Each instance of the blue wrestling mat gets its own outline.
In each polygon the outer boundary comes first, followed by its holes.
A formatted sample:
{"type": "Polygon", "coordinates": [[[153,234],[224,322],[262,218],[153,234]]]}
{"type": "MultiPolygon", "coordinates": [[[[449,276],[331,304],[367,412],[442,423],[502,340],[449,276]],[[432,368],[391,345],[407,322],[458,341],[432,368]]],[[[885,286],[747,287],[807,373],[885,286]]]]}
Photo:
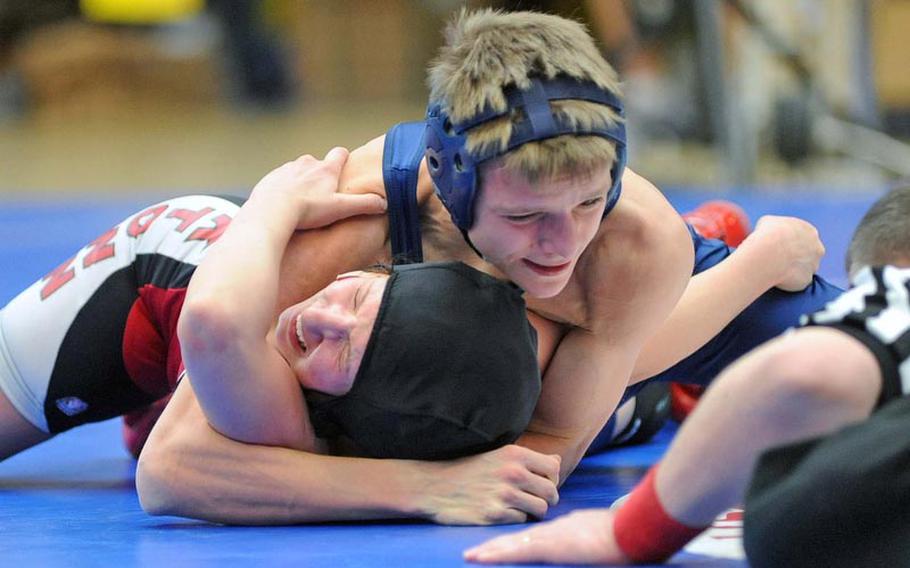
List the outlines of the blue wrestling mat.
{"type": "MultiPolygon", "coordinates": [[[[518,527],[444,527],[418,522],[335,524],[288,527],[227,527],[172,517],[148,517],[140,508],[133,482],[135,465],[121,445],[118,420],[74,430],[0,464],[0,561],[5,566],[39,567],[46,566],[305,566],[309,567],[462,566],[461,550],[518,527]]],[[[15,202],[0,205],[0,305],[66,259],[77,249],[131,213],[158,199],[140,200],[132,197],[129,201],[87,201],[46,204],[15,202]]],[[[820,273],[843,286],[843,255],[850,232],[879,192],[853,198],[783,193],[771,196],[743,195],[735,199],[755,219],[766,213],[797,215],[817,224],[829,251],[820,273]]],[[[627,492],[664,450],[675,429],[668,426],[652,444],[587,458],[562,489],[560,504],[551,510],[549,518],[581,508],[605,507],[627,492]]],[[[742,559],[683,553],[674,558],[673,565],[711,568],[746,567],[742,559]]],[[[670,197],[679,210],[686,211],[715,196],[680,192],[670,197]]]]}

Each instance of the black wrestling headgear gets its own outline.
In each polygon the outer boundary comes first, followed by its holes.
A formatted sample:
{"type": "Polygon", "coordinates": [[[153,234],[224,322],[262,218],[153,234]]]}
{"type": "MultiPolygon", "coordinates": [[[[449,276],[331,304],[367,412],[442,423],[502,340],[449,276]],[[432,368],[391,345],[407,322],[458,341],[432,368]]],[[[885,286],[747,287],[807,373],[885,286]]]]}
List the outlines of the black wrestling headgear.
{"type": "Polygon", "coordinates": [[[527,318],[521,290],[458,262],[397,265],[390,275],[366,351],[350,393],[337,397],[310,392],[306,395],[315,432],[322,437],[346,436],[363,455],[380,458],[421,459],[450,459],[486,451],[512,442],[526,429],[540,393],[541,381],[536,352],[536,335],[527,318]]]}

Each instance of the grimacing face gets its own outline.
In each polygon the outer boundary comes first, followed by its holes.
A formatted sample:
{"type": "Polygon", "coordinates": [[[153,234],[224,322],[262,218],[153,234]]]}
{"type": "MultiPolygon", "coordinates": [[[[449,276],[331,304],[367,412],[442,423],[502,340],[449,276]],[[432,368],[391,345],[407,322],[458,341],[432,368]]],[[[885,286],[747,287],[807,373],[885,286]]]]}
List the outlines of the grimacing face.
{"type": "Polygon", "coordinates": [[[597,233],[604,211],[607,192],[611,185],[610,168],[606,167],[584,176],[542,180],[532,183],[524,176],[502,167],[492,166],[484,171],[483,184],[475,205],[474,224],[468,236],[484,257],[533,298],[546,298],[555,296],[565,288],[582,253],[597,233]]]}
{"type": "Polygon", "coordinates": [[[329,285],[313,296],[284,310],[280,316],[276,327],[275,344],[303,387],[335,395],[345,395],[352,386],[358,371],[379,311],[388,275],[359,271],[340,275],[329,285]]]}

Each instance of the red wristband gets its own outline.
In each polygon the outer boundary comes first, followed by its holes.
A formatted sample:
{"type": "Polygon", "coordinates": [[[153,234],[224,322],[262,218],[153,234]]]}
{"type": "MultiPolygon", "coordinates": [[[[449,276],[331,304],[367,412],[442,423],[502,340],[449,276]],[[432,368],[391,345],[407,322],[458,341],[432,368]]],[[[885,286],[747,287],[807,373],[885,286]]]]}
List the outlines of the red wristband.
{"type": "Polygon", "coordinates": [[[667,560],[707,527],[694,528],[683,524],[669,516],[659,501],[655,487],[657,466],[653,466],[632,492],[626,502],[621,505],[614,519],[613,532],[619,548],[635,563],[654,563],[663,562],[667,560]]]}

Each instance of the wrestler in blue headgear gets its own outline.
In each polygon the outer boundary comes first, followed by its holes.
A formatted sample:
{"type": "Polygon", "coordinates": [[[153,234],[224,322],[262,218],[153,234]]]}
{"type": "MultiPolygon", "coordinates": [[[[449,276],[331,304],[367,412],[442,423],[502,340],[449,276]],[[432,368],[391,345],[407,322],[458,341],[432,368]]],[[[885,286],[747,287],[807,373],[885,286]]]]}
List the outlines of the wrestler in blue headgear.
{"type": "Polygon", "coordinates": [[[427,114],[426,159],[438,195],[450,213],[455,224],[464,232],[473,227],[474,207],[479,187],[478,169],[483,163],[511,152],[526,144],[568,135],[606,138],[615,144],[615,158],[611,169],[612,185],[607,195],[607,212],[619,196],[621,178],[626,159],[626,139],[615,72],[602,58],[583,26],[570,20],[534,13],[501,14],[482,11],[469,16],[463,13],[460,23],[450,28],[447,42],[430,71],[431,96],[427,114]],[[569,109],[555,101],[585,101],[605,106],[615,112],[612,117],[587,110],[569,109]],[[468,139],[473,129],[498,122],[511,128],[481,141],[468,139]]]}
{"type": "Polygon", "coordinates": [[[388,199],[392,247],[397,258],[412,262],[422,258],[416,198],[417,168],[424,155],[438,196],[465,237],[473,225],[482,166],[500,158],[522,164],[515,169],[534,178],[533,169],[539,166],[543,177],[585,172],[600,164],[611,164],[612,185],[607,194],[605,216],[619,197],[627,151],[618,78],[581,23],[553,16],[527,12],[501,13],[482,9],[474,13],[463,12],[447,30],[447,40],[430,69],[430,100],[425,122],[397,124],[386,136],[384,154],[384,180],[388,199]],[[512,160],[527,150],[530,143],[537,143],[540,158],[512,160]]]}

